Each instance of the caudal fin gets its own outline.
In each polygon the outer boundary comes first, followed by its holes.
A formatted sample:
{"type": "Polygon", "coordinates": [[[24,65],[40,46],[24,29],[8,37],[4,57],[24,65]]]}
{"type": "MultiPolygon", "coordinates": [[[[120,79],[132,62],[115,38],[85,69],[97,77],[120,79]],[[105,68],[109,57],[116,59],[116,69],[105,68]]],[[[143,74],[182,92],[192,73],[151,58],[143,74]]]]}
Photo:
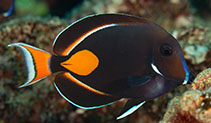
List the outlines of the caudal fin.
{"type": "Polygon", "coordinates": [[[19,86],[20,88],[23,87],[33,84],[45,78],[51,74],[51,72],[49,68],[49,63],[51,56],[51,54],[47,52],[32,46],[28,45],[29,44],[19,43],[13,43],[8,45],[9,47],[11,46],[15,46],[21,49],[21,50],[24,55],[24,56],[26,63],[28,72],[28,76],[27,80],[23,85],[19,86]]]}

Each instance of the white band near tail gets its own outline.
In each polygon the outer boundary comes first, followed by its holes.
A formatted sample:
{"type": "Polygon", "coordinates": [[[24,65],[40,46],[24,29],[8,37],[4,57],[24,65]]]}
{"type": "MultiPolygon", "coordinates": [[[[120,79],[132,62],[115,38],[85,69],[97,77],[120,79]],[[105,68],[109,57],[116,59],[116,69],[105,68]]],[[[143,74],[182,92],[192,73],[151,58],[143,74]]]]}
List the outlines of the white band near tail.
{"type": "MultiPolygon", "coordinates": [[[[8,45],[9,47],[14,46],[15,46],[21,49],[22,52],[24,56],[26,63],[28,74],[28,76],[27,80],[23,85],[19,86],[20,88],[23,87],[28,86],[37,82],[41,80],[42,79],[46,78],[47,76],[34,80],[35,79],[37,74],[35,61],[32,55],[32,53],[26,48],[29,48],[49,54],[49,53],[45,51],[29,45],[22,43],[13,43],[8,45]]],[[[38,56],[41,57],[43,56],[38,56]]]]}

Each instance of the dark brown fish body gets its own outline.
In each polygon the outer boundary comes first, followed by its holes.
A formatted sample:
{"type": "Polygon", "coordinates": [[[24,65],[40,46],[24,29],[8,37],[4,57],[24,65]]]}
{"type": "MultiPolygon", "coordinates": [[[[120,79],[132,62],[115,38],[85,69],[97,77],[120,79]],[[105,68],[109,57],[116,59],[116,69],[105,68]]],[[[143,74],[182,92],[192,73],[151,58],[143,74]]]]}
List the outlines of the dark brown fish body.
{"type": "Polygon", "coordinates": [[[6,17],[10,15],[12,13],[14,6],[14,0],[0,0],[0,18],[2,16],[6,17]]]}
{"type": "MultiPolygon", "coordinates": [[[[42,78],[52,73],[57,73],[55,80],[55,87],[64,98],[75,106],[88,109],[101,107],[109,104],[122,98],[129,98],[129,100],[122,112],[122,115],[117,118],[118,119],[125,117],[142,105],[143,105],[145,101],[153,99],[171,90],[185,82],[189,81],[189,72],[183,56],[182,51],[177,41],[172,36],[159,26],[151,22],[144,19],[128,15],[116,14],[106,14],[102,15],[90,16],[74,23],[62,31],[56,38],[53,45],[53,50],[56,55],[46,53],[44,60],[46,61],[46,67],[34,70],[38,76],[34,76],[31,80],[22,86],[26,86],[34,83],[38,81],[42,78]],[[42,69],[46,72],[38,72],[42,69]]],[[[28,48],[27,44],[11,44],[29,50],[35,62],[40,60],[36,60],[33,49],[28,48]]],[[[39,66],[38,63],[33,66],[39,66]]]]}
{"type": "MultiPolygon", "coordinates": [[[[134,97],[139,98],[144,96],[142,95],[147,93],[137,93],[144,90],[139,88],[142,86],[132,87],[128,81],[129,79],[135,77],[149,75],[156,76],[156,73],[152,70],[151,66],[152,58],[153,58],[152,53],[152,40],[150,36],[146,36],[148,30],[148,34],[151,30],[147,29],[145,35],[142,28],[137,28],[138,25],[124,25],[120,26],[112,27],[99,31],[92,35],[88,37],[76,47],[73,50],[68,57],[70,57],[74,54],[84,49],[87,49],[93,52],[100,60],[100,64],[96,70],[87,76],[81,76],[73,73],[67,70],[69,72],[76,78],[77,78],[84,83],[96,89],[106,93],[122,97],[134,97]]],[[[148,94],[151,91],[146,90],[148,94]]],[[[136,83],[141,85],[142,83],[136,83]]],[[[59,66],[55,66],[56,68],[59,66]]],[[[160,91],[164,89],[160,89],[160,91]]]]}

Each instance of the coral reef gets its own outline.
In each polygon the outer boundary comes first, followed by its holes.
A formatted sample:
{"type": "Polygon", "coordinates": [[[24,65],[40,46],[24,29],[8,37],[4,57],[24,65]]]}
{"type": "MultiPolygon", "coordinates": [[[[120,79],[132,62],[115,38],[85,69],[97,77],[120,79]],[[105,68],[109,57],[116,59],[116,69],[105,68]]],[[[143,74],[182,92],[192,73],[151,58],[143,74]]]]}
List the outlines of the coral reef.
{"type": "Polygon", "coordinates": [[[191,90],[197,90],[201,91],[208,90],[211,88],[211,68],[209,68],[205,70],[198,74],[195,80],[194,79],[194,84],[190,85],[193,86],[189,89],[191,90]]]}
{"type": "MultiPolygon", "coordinates": [[[[59,32],[68,25],[66,21],[55,18],[48,18],[44,19],[37,17],[28,16],[20,18],[16,18],[9,21],[0,25],[0,84],[0,121],[9,122],[17,121],[20,122],[57,122],[61,121],[78,122],[117,122],[113,120],[119,112],[125,101],[124,99],[121,101],[109,106],[94,110],[87,110],[79,109],[70,104],[61,97],[53,87],[53,77],[46,79],[41,82],[37,83],[35,86],[31,86],[19,89],[18,86],[22,84],[26,79],[26,70],[25,63],[21,54],[17,48],[8,48],[7,45],[14,42],[22,42],[27,43],[45,50],[47,51],[51,51],[51,47],[54,39],[59,32]]],[[[148,121],[155,122],[160,120],[162,116],[165,112],[165,108],[168,101],[175,95],[169,93],[162,97],[153,101],[150,101],[146,104],[138,111],[134,114],[118,122],[131,122],[148,121]]]]}
{"type": "MultiPolygon", "coordinates": [[[[38,83],[34,86],[31,86],[23,88],[18,88],[19,85],[23,84],[27,77],[26,74],[27,73],[25,63],[22,56],[20,52],[17,48],[7,48],[8,43],[21,42],[27,43],[45,50],[47,51],[51,51],[51,47],[54,39],[59,32],[67,26],[67,22],[63,20],[56,18],[49,18],[43,19],[38,17],[26,16],[27,17],[17,18],[13,19],[0,25],[0,81],[0,122],[59,122],[63,121],[72,122],[116,122],[114,119],[119,112],[125,100],[120,101],[109,106],[94,110],[89,110],[79,109],[70,104],[62,98],[54,88],[53,85],[53,77],[44,80],[38,83]]],[[[141,111],[142,116],[138,115],[140,119],[150,120],[154,121],[144,111],[141,111]]],[[[122,120],[119,122],[125,122],[129,120],[134,122],[134,116],[122,120]]],[[[154,112],[160,109],[162,109],[157,106],[153,106],[157,108],[153,110],[154,112]]],[[[144,107],[152,107],[149,104],[144,107]]],[[[152,108],[145,108],[149,110],[152,108]]],[[[139,111],[135,116],[140,113],[139,111]]],[[[157,121],[160,118],[156,118],[157,121]]],[[[160,117],[163,115],[159,115],[160,117]]]]}
{"type": "MultiPolygon", "coordinates": [[[[109,106],[94,110],[86,110],[77,108],[70,104],[58,94],[55,88],[54,90],[53,82],[54,76],[43,80],[35,85],[23,88],[18,88],[19,85],[23,84],[24,81],[26,81],[27,75],[26,66],[20,51],[16,47],[8,48],[7,45],[11,43],[17,42],[21,42],[33,45],[40,48],[50,52],[51,50],[53,41],[57,34],[68,25],[67,21],[62,20],[57,18],[43,18],[31,16],[25,16],[27,17],[15,18],[0,25],[0,80],[0,122],[65,122],[63,121],[70,122],[78,123],[85,122],[108,122],[113,121],[115,117],[119,112],[119,110],[123,104],[124,100],[113,104],[109,106]]],[[[120,121],[124,122],[125,120],[120,121]]]]}
{"type": "Polygon", "coordinates": [[[84,0],[84,2],[80,5],[82,6],[77,7],[72,11],[69,14],[71,20],[76,20],[90,14],[109,13],[125,13],[143,17],[147,18],[151,20],[155,21],[163,26],[167,29],[168,29],[173,26],[179,26],[190,25],[192,20],[191,18],[189,9],[188,4],[188,0],[168,0],[170,1],[164,0],[114,0],[84,0]]]}
{"type": "Polygon", "coordinates": [[[210,69],[198,75],[191,87],[189,85],[181,86],[166,94],[152,101],[149,101],[137,111],[128,117],[118,121],[113,120],[116,116],[125,102],[125,99],[105,107],[93,110],[87,110],[76,108],[63,99],[53,87],[53,76],[40,82],[35,85],[19,89],[18,86],[22,84],[26,79],[26,70],[25,63],[21,54],[17,48],[8,48],[7,45],[14,42],[22,42],[27,43],[50,52],[53,41],[57,34],[69,24],[75,20],[90,14],[103,13],[126,13],[145,17],[163,26],[168,30],[173,30],[172,34],[178,39],[184,51],[185,57],[192,72],[196,74],[207,68],[211,68],[211,29],[203,25],[197,26],[192,26],[193,18],[189,9],[187,0],[172,0],[168,1],[152,0],[84,0],[83,4],[75,8],[75,9],[66,20],[52,17],[47,18],[43,18],[31,16],[25,16],[21,17],[13,16],[10,18],[1,19],[0,30],[0,98],[0,122],[71,122],[75,123],[98,122],[117,122],[121,123],[130,122],[158,122],[163,118],[162,122],[172,121],[201,122],[210,119],[210,99],[211,95],[210,86],[210,69]],[[167,112],[166,109],[168,102],[173,98],[174,98],[169,104],[167,112]],[[180,28],[175,29],[175,26],[180,28]],[[189,91],[186,90],[190,87],[189,91]]]}
{"type": "Polygon", "coordinates": [[[14,19],[0,25],[0,87],[0,121],[9,122],[33,122],[41,122],[54,120],[57,121],[65,117],[59,115],[56,119],[52,117],[66,111],[61,107],[65,107],[67,111],[68,110],[72,110],[71,106],[67,107],[67,103],[63,100],[59,100],[61,98],[53,88],[49,79],[44,80],[45,82],[38,83],[36,87],[30,87],[19,89],[18,85],[22,84],[26,79],[26,69],[20,52],[16,48],[12,48],[8,49],[7,44],[15,42],[25,42],[49,51],[53,41],[55,37],[63,28],[67,26],[67,23],[57,18],[53,18],[43,19],[30,16],[26,17],[14,19]]]}
{"type": "Polygon", "coordinates": [[[163,120],[160,122],[165,123],[169,123],[167,122],[176,123],[206,123],[211,122],[211,68],[209,68],[199,73],[201,74],[198,74],[193,83],[191,86],[191,88],[187,91],[181,96],[180,96],[173,98],[169,104],[167,111],[164,116],[163,120]]]}
{"type": "Polygon", "coordinates": [[[177,39],[182,47],[184,52],[184,56],[190,66],[191,71],[195,73],[195,74],[198,73],[203,70],[211,67],[211,31],[209,27],[201,26],[190,26],[188,27],[183,27],[176,29],[172,32],[173,36],[177,39]]]}

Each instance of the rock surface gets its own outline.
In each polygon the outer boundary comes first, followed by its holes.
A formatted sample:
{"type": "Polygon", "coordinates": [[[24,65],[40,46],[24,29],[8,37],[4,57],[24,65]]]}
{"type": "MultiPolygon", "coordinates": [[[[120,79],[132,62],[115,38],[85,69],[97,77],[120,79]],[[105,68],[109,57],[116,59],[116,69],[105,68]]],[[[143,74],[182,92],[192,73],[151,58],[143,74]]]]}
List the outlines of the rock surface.
{"type": "Polygon", "coordinates": [[[192,87],[181,96],[174,97],[170,102],[168,106],[167,111],[164,116],[163,121],[162,119],[161,123],[169,123],[167,122],[176,123],[207,123],[211,122],[211,68],[209,68],[205,70],[198,74],[193,83],[191,86],[192,87]]]}
{"type": "Polygon", "coordinates": [[[22,84],[27,78],[26,73],[27,73],[24,60],[20,52],[17,48],[8,48],[7,45],[14,42],[23,42],[45,50],[50,52],[53,41],[57,34],[69,24],[75,20],[90,14],[115,12],[132,14],[145,17],[163,26],[168,30],[173,30],[172,33],[179,41],[184,51],[184,54],[189,66],[190,70],[196,75],[203,70],[207,68],[211,68],[211,40],[210,36],[211,32],[210,28],[204,25],[200,25],[198,26],[192,25],[193,20],[187,1],[177,0],[164,1],[146,0],[86,0],[83,4],[70,13],[71,16],[65,20],[53,17],[43,18],[28,16],[18,17],[14,16],[8,20],[4,20],[0,25],[0,109],[0,122],[59,122],[88,123],[96,122],[100,123],[107,122],[118,122],[122,123],[129,122],[135,123],[158,122],[175,121],[175,119],[179,121],[200,122],[210,119],[210,89],[210,85],[205,81],[209,81],[210,75],[206,77],[202,73],[202,77],[197,77],[192,85],[181,86],[166,94],[152,101],[148,102],[137,111],[128,117],[118,121],[114,120],[125,102],[125,99],[108,106],[94,110],[87,110],[76,108],[63,99],[53,87],[53,76],[34,85],[19,89],[18,86],[22,84]],[[203,111],[203,113],[193,112],[198,111],[203,111]],[[170,103],[169,102],[173,97],[174,98],[170,103]],[[168,109],[165,109],[169,103],[168,109]],[[180,110],[182,106],[184,110],[180,110]]]}

